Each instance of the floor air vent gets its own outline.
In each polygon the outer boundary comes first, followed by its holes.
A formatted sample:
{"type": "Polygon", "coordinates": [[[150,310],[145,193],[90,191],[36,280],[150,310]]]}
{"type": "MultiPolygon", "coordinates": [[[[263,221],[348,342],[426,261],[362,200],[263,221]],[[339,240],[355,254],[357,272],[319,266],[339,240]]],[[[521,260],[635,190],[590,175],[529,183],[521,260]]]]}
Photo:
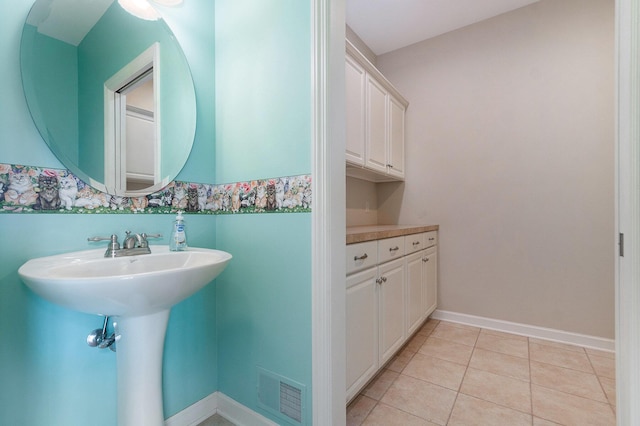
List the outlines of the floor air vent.
{"type": "Polygon", "coordinates": [[[304,412],[305,387],[298,383],[258,367],[258,406],[286,421],[290,424],[299,425],[303,424],[304,412]]]}

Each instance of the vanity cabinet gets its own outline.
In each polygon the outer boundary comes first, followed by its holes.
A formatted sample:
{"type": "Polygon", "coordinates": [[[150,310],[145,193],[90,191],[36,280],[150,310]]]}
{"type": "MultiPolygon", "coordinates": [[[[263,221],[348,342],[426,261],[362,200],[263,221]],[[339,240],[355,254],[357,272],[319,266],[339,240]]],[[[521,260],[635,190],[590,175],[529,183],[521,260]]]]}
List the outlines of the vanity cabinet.
{"type": "Polygon", "coordinates": [[[346,84],[346,151],[347,175],[375,182],[382,182],[404,180],[405,172],[404,146],[405,114],[408,103],[388,81],[348,40],[345,68],[346,84]]]}
{"type": "Polygon", "coordinates": [[[437,276],[437,231],[426,232],[347,245],[346,312],[346,375],[347,401],[351,400],[397,352],[436,308],[437,276]]]}

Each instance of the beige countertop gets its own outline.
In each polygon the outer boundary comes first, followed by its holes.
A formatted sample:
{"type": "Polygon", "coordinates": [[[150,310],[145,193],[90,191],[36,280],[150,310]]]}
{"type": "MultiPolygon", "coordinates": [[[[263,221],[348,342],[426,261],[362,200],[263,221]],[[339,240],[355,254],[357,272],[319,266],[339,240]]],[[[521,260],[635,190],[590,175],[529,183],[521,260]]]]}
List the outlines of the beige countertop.
{"type": "Polygon", "coordinates": [[[359,226],[347,227],[346,234],[346,245],[362,242],[382,239],[425,232],[438,230],[440,225],[368,225],[366,226],[359,226]]]}

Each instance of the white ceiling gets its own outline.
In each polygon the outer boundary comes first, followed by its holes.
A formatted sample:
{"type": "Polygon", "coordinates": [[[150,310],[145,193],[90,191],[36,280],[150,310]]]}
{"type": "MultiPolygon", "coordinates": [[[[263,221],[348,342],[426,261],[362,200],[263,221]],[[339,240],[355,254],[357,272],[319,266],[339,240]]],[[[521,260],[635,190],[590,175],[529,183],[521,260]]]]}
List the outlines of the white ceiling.
{"type": "Polygon", "coordinates": [[[368,46],[377,56],[399,48],[505,13],[538,1],[540,0],[346,0],[346,21],[349,26],[368,46]]]}
{"type": "Polygon", "coordinates": [[[107,10],[114,0],[38,0],[34,5],[27,18],[27,23],[38,27],[38,32],[72,45],[77,46],[88,32],[96,23],[107,10]]]}

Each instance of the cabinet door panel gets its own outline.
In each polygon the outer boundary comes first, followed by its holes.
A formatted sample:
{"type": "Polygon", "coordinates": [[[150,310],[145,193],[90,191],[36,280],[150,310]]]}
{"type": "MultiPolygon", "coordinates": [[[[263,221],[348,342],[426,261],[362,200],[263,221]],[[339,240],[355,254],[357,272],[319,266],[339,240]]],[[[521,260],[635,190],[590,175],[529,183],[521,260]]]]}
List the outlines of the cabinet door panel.
{"type": "Polygon", "coordinates": [[[363,166],[365,161],[365,70],[347,54],[345,67],[346,75],[346,160],[351,163],[363,166]]]}
{"type": "Polygon", "coordinates": [[[381,366],[392,357],[394,353],[404,342],[405,335],[404,280],[405,278],[404,259],[398,259],[379,266],[378,277],[383,281],[379,284],[379,337],[380,341],[379,348],[379,362],[381,366]]]}
{"type": "Polygon", "coordinates": [[[425,298],[426,316],[430,315],[437,307],[437,247],[433,247],[425,251],[424,273],[425,275],[425,298]]]}
{"type": "Polygon", "coordinates": [[[405,257],[406,267],[406,295],[407,335],[412,334],[420,326],[422,321],[425,317],[425,307],[424,302],[425,298],[423,294],[423,269],[423,252],[418,252],[405,257]]]}
{"type": "Polygon", "coordinates": [[[366,137],[367,143],[365,152],[366,158],[365,164],[368,168],[379,171],[383,173],[387,172],[387,98],[387,90],[367,74],[366,81],[366,94],[367,98],[366,103],[366,137]]]}
{"type": "Polygon", "coordinates": [[[388,169],[389,174],[399,178],[404,178],[405,174],[404,131],[405,125],[404,121],[405,113],[405,109],[403,105],[393,97],[390,97],[389,108],[389,144],[388,161],[390,165],[388,169]]]}
{"type": "Polygon", "coordinates": [[[346,308],[346,378],[347,400],[351,399],[358,391],[376,372],[378,368],[378,308],[376,274],[378,269],[376,267],[353,275],[347,278],[346,308]]]}

